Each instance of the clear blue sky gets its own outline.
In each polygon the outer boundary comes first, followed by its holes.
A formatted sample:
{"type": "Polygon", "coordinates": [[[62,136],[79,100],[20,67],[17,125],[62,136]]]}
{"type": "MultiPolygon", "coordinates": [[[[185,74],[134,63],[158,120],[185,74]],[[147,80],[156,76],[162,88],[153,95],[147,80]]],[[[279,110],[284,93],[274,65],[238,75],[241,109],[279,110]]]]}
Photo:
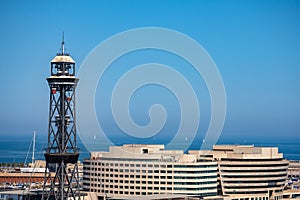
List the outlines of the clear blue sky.
{"type": "MultiPolygon", "coordinates": [[[[49,90],[45,78],[49,76],[50,61],[60,49],[61,33],[65,32],[66,47],[76,62],[78,68],[92,49],[102,41],[115,34],[129,29],[149,26],[169,28],[183,33],[193,38],[204,47],[216,63],[223,78],[227,95],[227,115],[223,135],[228,136],[248,137],[261,135],[268,136],[282,136],[300,139],[300,1],[210,1],[125,1],[27,1],[1,0],[0,5],[0,53],[1,57],[0,68],[0,136],[6,134],[32,134],[33,129],[43,134],[47,132],[47,128],[49,97],[49,90]]],[[[137,94],[137,101],[144,101],[137,94]]],[[[165,99],[172,100],[173,96],[165,99]]]]}

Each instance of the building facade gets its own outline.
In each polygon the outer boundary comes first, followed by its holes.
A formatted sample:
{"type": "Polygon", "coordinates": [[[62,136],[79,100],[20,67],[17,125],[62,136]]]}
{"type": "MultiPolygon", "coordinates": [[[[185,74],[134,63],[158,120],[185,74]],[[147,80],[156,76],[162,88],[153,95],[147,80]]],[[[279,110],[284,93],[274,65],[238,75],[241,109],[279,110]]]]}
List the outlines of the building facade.
{"type": "Polygon", "coordinates": [[[289,161],[288,173],[288,177],[291,177],[300,178],[300,161],[289,161]]]}
{"type": "Polygon", "coordinates": [[[164,145],[124,145],[120,147],[114,146],[110,148],[109,152],[92,152],[90,159],[84,160],[83,177],[83,188],[87,191],[96,193],[97,196],[116,197],[162,194],[178,194],[193,195],[201,197],[206,196],[213,196],[217,194],[217,162],[213,161],[208,161],[197,159],[197,154],[185,154],[179,150],[164,150],[164,145]]]}
{"type": "Polygon", "coordinates": [[[288,161],[284,159],[282,154],[278,152],[278,148],[266,147],[255,147],[252,145],[243,146],[239,145],[215,145],[212,150],[207,151],[203,150],[193,150],[186,154],[179,150],[165,150],[163,145],[124,145],[120,147],[112,146],[108,152],[92,152],[90,159],[86,159],[84,162],[83,188],[88,191],[104,197],[119,197],[162,194],[176,194],[191,195],[207,199],[219,198],[220,199],[243,200],[277,200],[283,198],[283,191],[287,177],[288,161]]]}
{"type": "Polygon", "coordinates": [[[232,199],[264,200],[281,199],[283,195],[283,191],[287,177],[288,161],[284,159],[282,154],[278,152],[278,148],[264,147],[255,147],[252,145],[243,146],[235,145],[216,145],[212,151],[191,151],[188,153],[198,155],[197,159],[205,159],[218,162],[218,195],[228,196],[232,199]]]}

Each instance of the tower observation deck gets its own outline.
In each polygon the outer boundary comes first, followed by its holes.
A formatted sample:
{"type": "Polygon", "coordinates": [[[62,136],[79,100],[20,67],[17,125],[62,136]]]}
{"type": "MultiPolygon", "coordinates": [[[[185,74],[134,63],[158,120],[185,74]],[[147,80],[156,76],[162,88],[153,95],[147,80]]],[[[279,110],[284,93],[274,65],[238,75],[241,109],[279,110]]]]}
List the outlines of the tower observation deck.
{"type": "Polygon", "coordinates": [[[74,199],[80,199],[80,193],[78,167],[77,163],[79,155],[79,149],[77,148],[76,133],[75,93],[75,90],[78,80],[75,76],[75,62],[69,54],[65,53],[64,38],[61,45],[61,52],[57,54],[51,62],[51,76],[47,79],[50,90],[49,123],[48,121],[48,146],[45,150],[46,169],[56,169],[54,178],[46,170],[44,178],[43,193],[42,199],[53,199],[57,200],[74,199]],[[71,170],[67,170],[71,165],[71,170]]]}

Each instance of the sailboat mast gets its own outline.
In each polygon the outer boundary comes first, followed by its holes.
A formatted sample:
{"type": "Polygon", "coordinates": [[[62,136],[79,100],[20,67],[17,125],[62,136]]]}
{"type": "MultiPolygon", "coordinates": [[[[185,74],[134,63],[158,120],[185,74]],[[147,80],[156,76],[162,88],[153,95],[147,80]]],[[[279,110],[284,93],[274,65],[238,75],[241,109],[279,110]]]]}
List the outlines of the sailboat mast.
{"type": "Polygon", "coordinates": [[[32,157],[32,165],[34,165],[35,155],[35,143],[36,135],[36,131],[34,131],[33,136],[33,144],[32,157]]]}

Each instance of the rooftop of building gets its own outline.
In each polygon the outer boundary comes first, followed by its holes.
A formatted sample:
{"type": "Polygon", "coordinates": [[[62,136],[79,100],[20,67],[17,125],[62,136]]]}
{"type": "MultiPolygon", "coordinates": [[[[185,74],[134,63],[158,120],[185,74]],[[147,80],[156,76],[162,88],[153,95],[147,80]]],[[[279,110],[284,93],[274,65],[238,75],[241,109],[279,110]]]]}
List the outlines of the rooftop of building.
{"type": "Polygon", "coordinates": [[[278,152],[278,147],[256,147],[253,145],[214,145],[212,150],[192,150],[188,152],[191,154],[196,154],[200,157],[208,156],[209,155],[214,158],[219,159],[217,158],[222,158],[243,159],[272,159],[283,158],[283,154],[278,152]]]}
{"type": "Polygon", "coordinates": [[[91,152],[91,159],[97,160],[98,159],[105,159],[114,160],[112,159],[120,160],[124,160],[128,159],[133,160],[145,160],[152,161],[175,162],[194,163],[198,162],[196,154],[185,154],[183,150],[166,150],[164,145],[158,144],[154,145],[150,144],[126,144],[122,146],[110,146],[109,152],[91,152]]]}
{"type": "Polygon", "coordinates": [[[217,160],[221,158],[240,159],[283,159],[283,154],[278,152],[278,147],[256,147],[253,145],[214,145],[212,150],[190,150],[186,155],[183,150],[166,150],[164,145],[160,144],[125,144],[122,146],[110,146],[109,152],[91,152],[91,159],[113,159],[120,160],[124,159],[151,160],[177,162],[182,162],[191,163],[208,158],[211,159],[213,158],[217,160]]]}

